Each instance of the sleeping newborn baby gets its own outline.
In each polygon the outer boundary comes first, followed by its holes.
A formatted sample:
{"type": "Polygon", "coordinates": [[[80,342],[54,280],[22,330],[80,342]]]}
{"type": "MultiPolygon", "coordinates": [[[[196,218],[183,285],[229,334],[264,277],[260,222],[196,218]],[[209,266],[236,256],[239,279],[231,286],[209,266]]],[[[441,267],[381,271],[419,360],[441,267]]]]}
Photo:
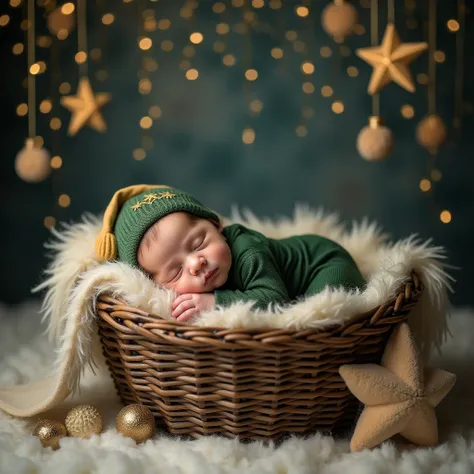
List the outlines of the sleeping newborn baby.
{"type": "Polygon", "coordinates": [[[284,305],[318,293],[327,286],[349,289],[362,288],[365,282],[356,264],[347,251],[334,241],[317,235],[303,235],[280,239],[271,239],[238,223],[223,227],[218,216],[188,193],[162,185],[136,185],[116,191],[104,215],[104,227],[96,242],[97,255],[102,259],[116,259],[138,267],[158,284],[175,291],[177,295],[171,308],[173,317],[183,322],[217,306],[227,306],[238,301],[253,301],[252,308],[268,309],[272,304],[284,305]]]}

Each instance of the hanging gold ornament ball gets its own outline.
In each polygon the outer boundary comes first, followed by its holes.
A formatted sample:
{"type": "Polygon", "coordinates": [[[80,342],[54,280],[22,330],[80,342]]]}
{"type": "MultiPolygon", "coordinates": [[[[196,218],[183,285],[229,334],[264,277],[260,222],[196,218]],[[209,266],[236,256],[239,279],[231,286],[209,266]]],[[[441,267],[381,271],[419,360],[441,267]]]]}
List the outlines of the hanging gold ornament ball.
{"type": "Polygon", "coordinates": [[[130,437],[136,441],[136,443],[140,443],[154,436],[156,430],[154,417],[151,411],[143,405],[139,404],[132,404],[122,408],[116,419],[116,427],[117,431],[126,436],[130,437]]]}
{"type": "Polygon", "coordinates": [[[63,39],[72,31],[75,25],[75,16],[72,12],[68,14],[63,13],[62,7],[58,7],[49,14],[47,20],[47,25],[50,32],[54,35],[62,38],[63,39]]]}
{"type": "Polygon", "coordinates": [[[59,442],[61,438],[67,436],[67,432],[66,428],[62,423],[52,420],[45,419],[39,421],[35,427],[32,434],[40,439],[41,443],[44,447],[51,447],[56,451],[60,446],[59,442]]]}
{"type": "Polygon", "coordinates": [[[93,435],[101,433],[103,429],[103,421],[102,417],[97,409],[91,405],[85,404],[83,405],[79,405],[71,409],[66,416],[65,424],[69,434],[74,437],[88,438],[93,435]]]}
{"type": "Polygon", "coordinates": [[[336,0],[325,7],[322,13],[322,25],[324,30],[332,37],[342,39],[351,34],[357,21],[358,17],[356,8],[351,4],[342,0],[336,0]]]}
{"type": "Polygon", "coordinates": [[[369,120],[369,125],[363,128],[359,133],[357,139],[357,149],[360,155],[365,159],[369,161],[381,161],[389,156],[393,148],[394,141],[392,133],[390,129],[383,125],[382,117],[377,116],[371,116],[369,120]]]}
{"type": "Polygon", "coordinates": [[[429,114],[418,123],[416,130],[416,138],[419,144],[429,150],[435,150],[447,139],[447,129],[441,117],[435,114],[429,114]]]}
{"type": "Polygon", "coordinates": [[[26,182],[35,183],[42,181],[48,177],[51,172],[50,159],[50,155],[44,148],[35,146],[33,138],[28,138],[25,143],[25,147],[20,150],[15,159],[15,170],[18,176],[26,182]]]}

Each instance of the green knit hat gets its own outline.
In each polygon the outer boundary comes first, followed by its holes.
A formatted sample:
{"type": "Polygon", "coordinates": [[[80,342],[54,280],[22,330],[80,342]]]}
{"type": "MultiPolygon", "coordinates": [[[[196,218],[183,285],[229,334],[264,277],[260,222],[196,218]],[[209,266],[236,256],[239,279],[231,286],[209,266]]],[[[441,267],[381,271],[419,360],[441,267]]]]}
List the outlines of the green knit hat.
{"type": "Polygon", "coordinates": [[[134,266],[138,266],[137,257],[137,251],[141,240],[148,228],[161,218],[174,212],[186,212],[198,217],[210,220],[219,223],[220,219],[213,211],[205,207],[191,195],[177,189],[159,185],[155,187],[148,185],[137,185],[118,191],[114,196],[104,216],[104,227],[96,242],[96,251],[99,258],[106,260],[117,258],[122,261],[134,266]],[[113,234],[110,232],[113,225],[113,234]]]}

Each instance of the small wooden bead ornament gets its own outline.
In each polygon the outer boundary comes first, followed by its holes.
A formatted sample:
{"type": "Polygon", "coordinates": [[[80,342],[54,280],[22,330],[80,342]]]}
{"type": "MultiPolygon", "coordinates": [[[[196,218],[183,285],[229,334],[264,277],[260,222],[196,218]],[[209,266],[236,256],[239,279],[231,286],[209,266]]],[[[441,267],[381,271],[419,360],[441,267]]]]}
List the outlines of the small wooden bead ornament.
{"type": "Polygon", "coordinates": [[[341,41],[347,36],[351,34],[358,18],[357,11],[353,5],[343,0],[336,0],[325,7],[322,14],[322,26],[325,31],[336,40],[341,41]]]}
{"type": "Polygon", "coordinates": [[[67,432],[66,428],[63,424],[59,422],[54,420],[45,419],[38,421],[32,433],[35,436],[39,438],[43,447],[52,447],[53,450],[57,450],[60,446],[59,442],[61,438],[67,436],[67,432]]]}
{"type": "Polygon", "coordinates": [[[137,444],[145,441],[153,437],[156,431],[155,420],[153,414],[146,406],[139,404],[131,404],[121,409],[116,419],[116,430],[125,436],[134,439],[137,444]]]}
{"type": "Polygon", "coordinates": [[[429,114],[419,122],[416,128],[416,138],[419,144],[430,151],[437,151],[437,150],[447,138],[447,129],[441,117],[436,114],[429,114]]]}
{"type": "Polygon", "coordinates": [[[357,139],[357,149],[360,155],[365,159],[369,161],[380,161],[388,157],[392,151],[394,142],[393,135],[390,129],[383,125],[383,119],[379,116],[371,116],[369,119],[369,125],[363,128],[359,133],[357,139]]]}
{"type": "Polygon", "coordinates": [[[23,180],[30,183],[35,183],[40,182],[47,178],[51,172],[50,161],[50,156],[47,150],[41,147],[35,147],[33,138],[28,138],[25,143],[25,147],[20,150],[15,159],[15,170],[18,176],[23,180]]]}
{"type": "Polygon", "coordinates": [[[79,405],[71,409],[66,416],[65,424],[69,435],[75,437],[88,438],[95,434],[100,434],[103,429],[103,420],[101,415],[97,409],[91,405],[85,404],[83,405],[79,405]]]}

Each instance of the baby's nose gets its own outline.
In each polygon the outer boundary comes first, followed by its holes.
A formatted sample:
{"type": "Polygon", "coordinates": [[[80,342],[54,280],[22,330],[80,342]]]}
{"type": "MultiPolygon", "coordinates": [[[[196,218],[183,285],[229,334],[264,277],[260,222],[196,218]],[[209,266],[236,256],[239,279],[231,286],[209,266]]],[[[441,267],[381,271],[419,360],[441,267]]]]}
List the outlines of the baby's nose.
{"type": "Polygon", "coordinates": [[[190,273],[194,276],[198,274],[198,273],[201,269],[206,263],[206,261],[204,257],[200,256],[201,257],[196,258],[191,262],[190,273]]]}

